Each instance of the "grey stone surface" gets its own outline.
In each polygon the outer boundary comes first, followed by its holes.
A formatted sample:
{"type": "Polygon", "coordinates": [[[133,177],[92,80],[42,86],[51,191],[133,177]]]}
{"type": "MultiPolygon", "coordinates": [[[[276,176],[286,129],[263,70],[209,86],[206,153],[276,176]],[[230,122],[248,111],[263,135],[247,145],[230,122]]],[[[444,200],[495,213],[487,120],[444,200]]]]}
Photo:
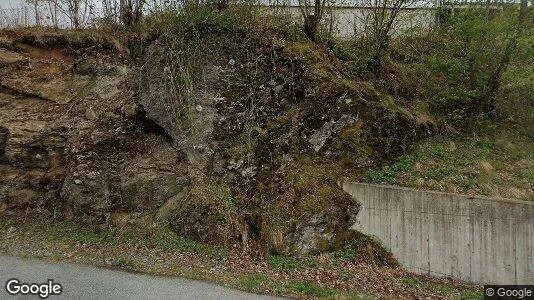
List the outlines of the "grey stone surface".
{"type": "Polygon", "coordinates": [[[190,177],[194,179],[202,179],[204,169],[209,162],[214,152],[212,148],[214,126],[214,122],[220,118],[217,111],[216,105],[220,95],[217,87],[224,70],[215,63],[211,62],[199,62],[200,75],[196,76],[173,69],[169,57],[169,49],[158,40],[149,45],[147,57],[140,74],[139,87],[139,102],[148,117],[161,127],[170,136],[177,147],[184,151],[190,165],[189,172],[190,177]],[[174,86],[177,75],[187,82],[177,90],[174,86]]]}
{"type": "Polygon", "coordinates": [[[352,125],[357,119],[356,117],[349,115],[344,115],[337,120],[338,121],[331,120],[327,122],[319,129],[314,132],[308,139],[308,141],[311,145],[315,152],[319,152],[322,148],[327,140],[332,137],[332,135],[339,133],[342,130],[348,125],[352,125]]]}
{"type": "Polygon", "coordinates": [[[363,233],[373,236],[392,252],[404,269],[414,273],[450,277],[466,281],[484,284],[532,284],[534,280],[534,203],[529,202],[426,191],[415,190],[406,188],[358,183],[343,183],[343,189],[362,205],[353,228],[363,233]]]}
{"type": "MultiPolygon", "coordinates": [[[[330,207],[322,212],[312,216],[309,221],[299,225],[295,231],[284,238],[285,247],[285,251],[300,256],[314,254],[318,254],[325,249],[320,249],[320,244],[323,243],[329,244],[335,236],[335,228],[331,225],[333,224],[343,223],[339,221],[346,219],[347,216],[340,207],[330,207]]],[[[351,222],[344,226],[350,226],[351,222]]],[[[350,215],[349,218],[354,216],[350,215]]]]}

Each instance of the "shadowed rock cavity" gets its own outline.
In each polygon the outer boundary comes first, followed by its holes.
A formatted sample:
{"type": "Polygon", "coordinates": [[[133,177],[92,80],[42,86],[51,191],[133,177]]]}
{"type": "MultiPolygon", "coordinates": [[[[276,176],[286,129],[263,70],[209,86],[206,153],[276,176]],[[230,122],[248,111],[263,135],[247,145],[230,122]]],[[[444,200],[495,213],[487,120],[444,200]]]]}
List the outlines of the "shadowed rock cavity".
{"type": "Polygon", "coordinates": [[[2,156],[3,156],[5,147],[6,147],[9,136],[9,132],[7,128],[0,126],[0,161],[2,156]]]}

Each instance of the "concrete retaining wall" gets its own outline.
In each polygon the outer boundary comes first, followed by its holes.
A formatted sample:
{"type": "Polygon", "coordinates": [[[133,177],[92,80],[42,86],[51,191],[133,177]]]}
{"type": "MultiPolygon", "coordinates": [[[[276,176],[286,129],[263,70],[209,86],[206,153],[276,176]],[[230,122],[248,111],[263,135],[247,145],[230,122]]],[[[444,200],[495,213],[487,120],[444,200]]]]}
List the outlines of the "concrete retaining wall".
{"type": "Polygon", "coordinates": [[[406,188],[356,183],[343,183],[343,189],[354,197],[362,206],[356,223],[353,228],[363,233],[373,236],[381,242],[383,246],[391,250],[405,270],[415,273],[451,277],[466,281],[484,284],[534,284],[534,203],[529,202],[490,198],[416,190],[406,188]]]}

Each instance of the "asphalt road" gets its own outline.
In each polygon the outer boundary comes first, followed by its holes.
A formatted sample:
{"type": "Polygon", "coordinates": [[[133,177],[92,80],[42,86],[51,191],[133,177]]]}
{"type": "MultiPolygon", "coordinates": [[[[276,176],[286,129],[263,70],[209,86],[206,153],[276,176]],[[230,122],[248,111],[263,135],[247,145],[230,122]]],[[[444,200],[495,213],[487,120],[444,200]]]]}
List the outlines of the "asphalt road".
{"type": "Polygon", "coordinates": [[[275,299],[273,297],[251,294],[203,282],[179,278],[159,277],[147,275],[130,273],[82,265],[60,263],[56,264],[30,259],[24,259],[0,255],[0,282],[1,286],[0,299],[41,299],[37,296],[12,296],[7,293],[6,284],[9,280],[14,278],[19,279],[21,283],[47,283],[50,278],[56,283],[61,284],[63,291],[60,296],[51,296],[47,299],[190,299],[275,299]]]}

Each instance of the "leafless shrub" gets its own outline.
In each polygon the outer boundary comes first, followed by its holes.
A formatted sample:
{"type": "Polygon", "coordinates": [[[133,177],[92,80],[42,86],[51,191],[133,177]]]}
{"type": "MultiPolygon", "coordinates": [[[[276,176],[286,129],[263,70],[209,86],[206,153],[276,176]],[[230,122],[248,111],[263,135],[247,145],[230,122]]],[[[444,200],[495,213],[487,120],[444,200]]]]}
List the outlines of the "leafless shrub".
{"type": "Polygon", "coordinates": [[[39,26],[41,25],[40,18],[39,0],[26,0],[26,3],[32,7],[34,15],[35,15],[35,25],[39,26]]]}
{"type": "Polygon", "coordinates": [[[120,16],[122,24],[126,26],[130,26],[139,22],[142,16],[143,11],[143,7],[146,1],[144,0],[120,0],[120,16]]]}
{"type": "Polygon", "coordinates": [[[300,10],[302,15],[304,19],[304,30],[308,38],[313,41],[317,41],[317,32],[325,11],[326,4],[327,4],[326,0],[313,0],[312,4],[310,0],[298,0],[300,10]]]}
{"type": "Polygon", "coordinates": [[[58,10],[64,14],[68,18],[70,26],[75,29],[80,29],[85,27],[89,23],[91,19],[94,15],[94,5],[92,0],[50,0],[53,4],[54,8],[58,10]]]}
{"type": "Polygon", "coordinates": [[[397,26],[397,30],[410,28],[410,22],[416,24],[421,23],[413,18],[425,18],[426,23],[430,23],[431,14],[424,13],[424,9],[429,3],[416,0],[362,0],[361,5],[361,13],[359,21],[362,25],[363,38],[368,45],[372,54],[373,62],[372,69],[378,77],[382,70],[385,57],[387,56],[391,38],[397,26]],[[403,22],[398,22],[401,18],[403,22]]]}

